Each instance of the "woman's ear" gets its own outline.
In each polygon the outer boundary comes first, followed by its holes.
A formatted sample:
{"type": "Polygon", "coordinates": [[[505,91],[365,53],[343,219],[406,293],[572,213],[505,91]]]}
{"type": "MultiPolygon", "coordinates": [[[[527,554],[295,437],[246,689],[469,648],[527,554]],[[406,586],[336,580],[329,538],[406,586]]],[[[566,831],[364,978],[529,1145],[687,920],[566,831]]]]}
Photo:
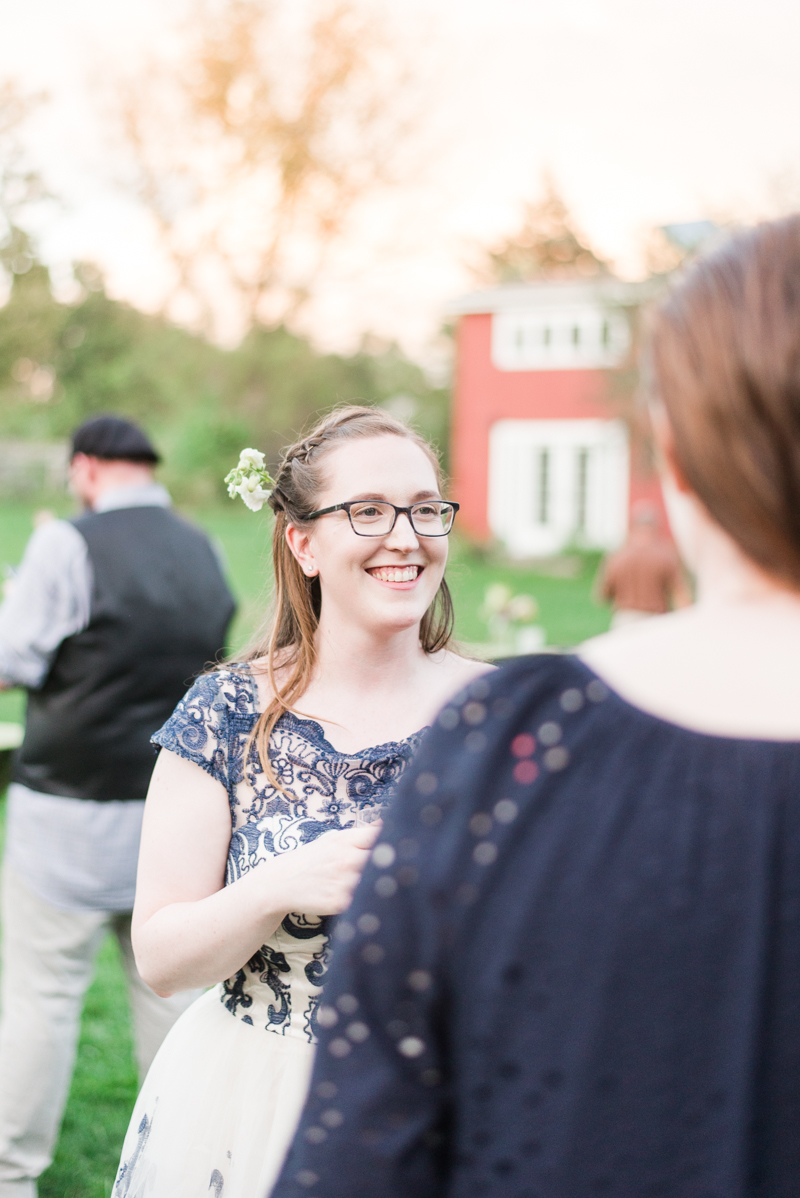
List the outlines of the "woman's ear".
{"type": "Polygon", "coordinates": [[[310,542],[310,533],[288,522],[285,531],[285,540],[291,552],[297,561],[305,575],[310,578],[318,575],[319,571],[310,542]]]}

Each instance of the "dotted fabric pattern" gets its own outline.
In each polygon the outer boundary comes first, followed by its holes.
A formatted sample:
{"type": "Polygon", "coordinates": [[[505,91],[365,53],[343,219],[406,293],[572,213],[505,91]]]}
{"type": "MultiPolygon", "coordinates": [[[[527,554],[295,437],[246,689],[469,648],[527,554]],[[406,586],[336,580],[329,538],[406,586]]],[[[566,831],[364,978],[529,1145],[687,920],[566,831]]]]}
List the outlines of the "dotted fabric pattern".
{"type": "Polygon", "coordinates": [[[442,711],[404,779],[349,912],[337,924],[335,957],[319,1012],[320,1044],[307,1107],[273,1198],[594,1198],[798,1198],[800,1187],[800,745],[709,736],[681,728],[627,705],[575,658],[543,655],[516,662],[474,684],[442,711]]]}

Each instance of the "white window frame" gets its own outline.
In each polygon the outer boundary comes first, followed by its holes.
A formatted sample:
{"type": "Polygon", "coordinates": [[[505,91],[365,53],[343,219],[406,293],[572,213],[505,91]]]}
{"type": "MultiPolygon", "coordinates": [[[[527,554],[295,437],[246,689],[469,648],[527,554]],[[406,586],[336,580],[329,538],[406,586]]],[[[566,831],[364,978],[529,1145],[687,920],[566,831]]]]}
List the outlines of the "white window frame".
{"type": "Polygon", "coordinates": [[[631,333],[628,319],[620,309],[598,304],[581,303],[499,311],[492,318],[491,360],[496,369],[506,372],[576,369],[604,369],[617,367],[625,360],[631,345],[631,333]]]}
{"type": "Polygon", "coordinates": [[[489,523],[493,534],[503,542],[511,555],[520,558],[546,556],[559,553],[571,546],[608,550],[621,544],[627,532],[629,485],[629,440],[627,428],[622,420],[577,419],[569,420],[501,420],[490,429],[489,476],[489,523]],[[547,492],[543,499],[543,462],[545,466],[547,492]]]}

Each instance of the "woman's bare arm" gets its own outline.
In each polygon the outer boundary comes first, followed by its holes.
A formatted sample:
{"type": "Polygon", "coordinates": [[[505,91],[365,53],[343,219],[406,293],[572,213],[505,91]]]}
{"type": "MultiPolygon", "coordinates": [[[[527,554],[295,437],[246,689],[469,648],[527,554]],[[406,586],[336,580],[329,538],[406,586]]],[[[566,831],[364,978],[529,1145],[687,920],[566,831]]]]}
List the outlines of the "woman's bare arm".
{"type": "Polygon", "coordinates": [[[335,915],[346,908],[379,829],[371,827],[328,832],[311,843],[263,863],[227,888],[223,883],[232,827],[225,789],[198,766],[162,749],[153,774],[145,808],[133,920],[133,940],[138,968],[146,983],[163,996],[182,990],[210,985],[234,974],[275,930],[288,911],[335,915]]]}

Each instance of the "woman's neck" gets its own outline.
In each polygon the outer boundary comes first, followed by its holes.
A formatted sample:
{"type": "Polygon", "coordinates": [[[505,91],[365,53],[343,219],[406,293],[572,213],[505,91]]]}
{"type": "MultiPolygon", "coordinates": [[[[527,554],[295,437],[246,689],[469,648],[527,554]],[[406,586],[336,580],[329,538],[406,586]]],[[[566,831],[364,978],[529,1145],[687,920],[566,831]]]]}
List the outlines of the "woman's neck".
{"type": "Polygon", "coordinates": [[[635,705],[671,721],[699,731],[722,735],[771,739],[800,739],[800,594],[784,586],[746,558],[731,539],[701,511],[693,527],[691,544],[680,544],[695,571],[698,584],[698,602],[692,607],[596,638],[580,648],[580,656],[621,695],[635,705]]]}
{"type": "Polygon", "coordinates": [[[414,679],[427,656],[421,646],[419,625],[391,632],[381,630],[377,632],[343,622],[327,623],[322,620],[316,634],[316,659],[314,673],[314,686],[323,688],[333,684],[338,691],[344,686],[363,695],[414,689],[414,679]]]}
{"type": "Polygon", "coordinates": [[[392,632],[354,627],[348,620],[321,620],[316,637],[317,655],[310,684],[293,706],[298,715],[311,717],[322,724],[331,743],[341,752],[356,752],[368,746],[404,740],[432,722],[447,699],[490,667],[444,651],[428,654],[421,645],[419,624],[392,632]]]}
{"type": "Polygon", "coordinates": [[[745,556],[733,540],[707,517],[699,516],[695,540],[697,605],[703,608],[766,604],[771,607],[776,604],[789,610],[795,605],[800,615],[800,594],[792,591],[745,556]]]}

